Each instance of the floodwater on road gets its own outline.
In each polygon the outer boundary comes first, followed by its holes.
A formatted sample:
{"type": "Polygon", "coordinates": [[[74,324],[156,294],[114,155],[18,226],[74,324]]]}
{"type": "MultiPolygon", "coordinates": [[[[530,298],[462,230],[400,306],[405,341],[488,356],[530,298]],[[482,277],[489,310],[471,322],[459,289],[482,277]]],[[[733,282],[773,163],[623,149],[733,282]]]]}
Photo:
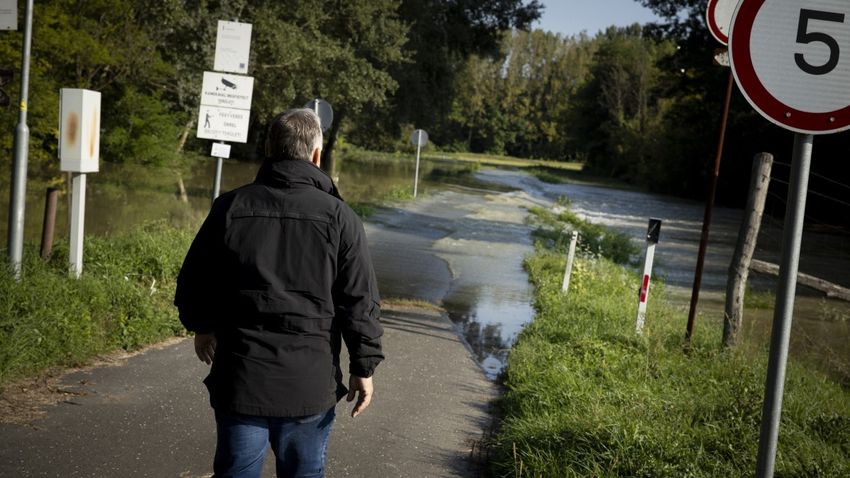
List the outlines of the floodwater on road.
{"type": "Polygon", "coordinates": [[[418,299],[440,304],[444,307],[489,377],[494,378],[502,368],[509,349],[521,327],[533,318],[532,291],[522,266],[523,259],[532,249],[529,227],[524,224],[525,208],[537,203],[522,191],[508,192],[488,191],[459,186],[446,186],[399,208],[385,208],[369,219],[366,226],[382,296],[387,297],[418,299]]]}

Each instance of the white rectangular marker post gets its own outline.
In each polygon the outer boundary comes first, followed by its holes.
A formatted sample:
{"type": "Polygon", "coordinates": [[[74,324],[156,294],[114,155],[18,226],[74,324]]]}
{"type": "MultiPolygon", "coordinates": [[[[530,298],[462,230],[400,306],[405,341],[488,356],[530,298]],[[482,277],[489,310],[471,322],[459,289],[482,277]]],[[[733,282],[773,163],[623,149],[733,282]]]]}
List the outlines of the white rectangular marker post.
{"type": "Polygon", "coordinates": [[[81,275],[83,264],[83,248],[86,186],[86,173],[98,172],[101,93],[82,89],[60,89],[60,109],[59,142],[60,170],[72,173],[71,233],[69,258],[71,275],[77,279],[81,275]]]}
{"type": "Polygon", "coordinates": [[[564,274],[562,285],[562,292],[566,293],[568,290],[574,261],[575,253],[578,237],[578,231],[573,231],[570,244],[568,251],[567,261],[564,274]]]}
{"type": "Polygon", "coordinates": [[[641,335],[645,320],[647,303],[649,294],[650,281],[655,249],[659,239],[661,225],[662,221],[658,219],[650,218],[646,237],[647,245],[645,257],[645,263],[639,293],[639,300],[636,327],[636,334],[641,335]]]}

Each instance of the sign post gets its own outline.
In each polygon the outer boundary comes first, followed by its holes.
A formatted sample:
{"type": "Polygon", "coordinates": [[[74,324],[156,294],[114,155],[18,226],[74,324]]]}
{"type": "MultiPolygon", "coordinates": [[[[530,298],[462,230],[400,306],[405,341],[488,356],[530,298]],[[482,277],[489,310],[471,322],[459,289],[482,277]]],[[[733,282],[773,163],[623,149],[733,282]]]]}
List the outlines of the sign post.
{"type": "Polygon", "coordinates": [[[14,156],[10,197],[7,251],[15,278],[20,279],[23,250],[23,236],[26,195],[26,182],[28,163],[29,130],[27,122],[29,79],[32,36],[33,0],[27,0],[24,21],[24,35],[22,49],[21,81],[19,111],[19,117],[15,132],[14,147],[14,156]]]}
{"type": "Polygon", "coordinates": [[[413,192],[414,200],[417,196],[420,159],[420,149],[428,143],[428,136],[427,132],[421,129],[417,129],[412,134],[411,139],[411,143],[417,147],[415,172],[414,183],[414,194],[413,192]]]}
{"type": "Polygon", "coordinates": [[[72,173],[72,194],[70,248],[69,254],[70,274],[79,279],[83,266],[83,251],[86,185],[86,173],[99,171],[99,146],[101,93],[82,89],[61,89],[60,94],[60,121],[59,128],[60,140],[59,144],[60,170],[72,173]]]}
{"type": "Polygon", "coordinates": [[[216,168],[212,191],[212,203],[219,196],[223,163],[223,158],[230,158],[230,147],[225,141],[245,143],[248,137],[254,78],[249,76],[243,76],[248,70],[252,24],[219,20],[218,25],[214,63],[215,72],[204,72],[197,130],[196,137],[221,141],[212,145],[211,156],[216,157],[216,168]]]}
{"type": "Polygon", "coordinates": [[[774,472],[796,286],[810,164],[814,135],[838,132],[850,128],[850,61],[839,59],[850,50],[850,3],[827,0],[809,0],[802,6],[798,0],[743,0],[735,9],[730,32],[730,58],[735,78],[748,102],[767,119],[784,128],[796,132],[789,185],[780,266],[762,417],[756,473],[757,478],[772,478],[774,472]]]}
{"type": "MultiPolygon", "coordinates": [[[[693,285],[686,331],[686,340],[689,344],[692,337],[701,286],[701,282],[708,243],[713,207],[715,200],[729,113],[734,81],[731,69],[728,75],[727,86],[725,94],[720,126],[720,132],[715,157],[713,173],[710,179],[708,194],[706,203],[693,285]]],[[[728,33],[737,0],[709,0],[706,17],[710,32],[724,47],[728,42],[728,33]]],[[[715,57],[716,62],[722,65],[724,55],[720,54],[715,57]]]]}
{"type": "Polygon", "coordinates": [[[639,291],[639,300],[636,324],[636,333],[641,336],[645,320],[649,291],[655,248],[659,240],[661,226],[662,222],[660,219],[650,218],[648,224],[646,239],[647,246],[645,256],[645,263],[639,291]]]}

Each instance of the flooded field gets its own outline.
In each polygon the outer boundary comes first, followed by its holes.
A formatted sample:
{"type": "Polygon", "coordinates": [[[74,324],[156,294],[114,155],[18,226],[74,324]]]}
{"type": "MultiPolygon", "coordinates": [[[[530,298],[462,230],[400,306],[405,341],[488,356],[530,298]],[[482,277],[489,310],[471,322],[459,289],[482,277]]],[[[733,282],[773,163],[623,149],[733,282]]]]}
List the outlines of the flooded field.
{"type": "MultiPolygon", "coordinates": [[[[660,243],[656,250],[655,275],[665,279],[676,306],[687,314],[704,205],[675,198],[587,185],[548,184],[517,170],[485,169],[470,176],[461,174],[469,165],[449,162],[424,161],[417,200],[391,201],[411,195],[414,165],[412,159],[341,162],[337,178],[342,195],[351,203],[390,199],[390,206],[378,208],[365,224],[383,297],[417,299],[444,306],[488,376],[493,377],[501,370],[505,357],[521,327],[533,318],[532,292],[522,267],[522,258],[532,250],[529,227],[523,223],[527,207],[534,205],[550,206],[561,197],[568,198],[576,212],[591,221],[620,229],[641,245],[649,216],[663,219],[660,243]]],[[[147,221],[166,220],[176,225],[197,225],[208,209],[215,161],[200,162],[184,178],[189,195],[188,204],[176,199],[176,175],[104,163],[102,172],[89,176],[86,227],[87,234],[106,234],[124,231],[147,221]]],[[[825,298],[819,293],[800,287],[796,303],[792,354],[814,360],[843,376],[850,376],[850,304],[825,298]]],[[[740,220],[741,211],[715,208],[697,320],[720,321],[727,272],[740,220]]],[[[801,271],[850,287],[850,237],[808,230],[804,238],[801,271]]],[[[760,347],[768,341],[772,316],[772,298],[768,295],[761,300],[763,308],[747,309],[743,331],[749,342],[760,347]]],[[[26,240],[35,243],[39,241],[44,199],[43,187],[29,186],[26,222],[26,240]]],[[[223,170],[223,192],[253,180],[259,164],[226,161],[223,170]]],[[[775,222],[765,221],[755,258],[773,262],[778,261],[780,228],[775,222]]],[[[774,279],[753,274],[750,283],[755,290],[773,291],[774,279]]],[[[64,198],[60,203],[57,231],[65,237],[67,210],[64,198]]],[[[0,207],[7,211],[8,184],[0,184],[0,207]]],[[[0,229],[5,238],[5,220],[0,229]]]]}

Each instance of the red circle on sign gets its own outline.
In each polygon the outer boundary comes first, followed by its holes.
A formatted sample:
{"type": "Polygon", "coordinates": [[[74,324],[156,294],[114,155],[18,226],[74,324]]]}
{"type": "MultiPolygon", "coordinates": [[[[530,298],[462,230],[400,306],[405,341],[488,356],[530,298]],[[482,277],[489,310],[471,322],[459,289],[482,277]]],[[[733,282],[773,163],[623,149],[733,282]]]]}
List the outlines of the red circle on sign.
{"type": "Polygon", "coordinates": [[[809,134],[824,134],[837,132],[850,128],[850,105],[830,112],[808,112],[799,110],[785,104],[767,90],[754,69],[750,47],[753,24],[758,12],[767,0],[742,0],[738,5],[730,32],[730,58],[734,75],[743,93],[752,106],[769,120],[782,127],[797,132],[809,134]]]}
{"type": "Polygon", "coordinates": [[[728,44],[728,36],[722,32],[720,27],[717,23],[716,18],[716,11],[719,1],[720,0],[709,0],[706,18],[710,32],[721,44],[726,45],[728,44]]]}

